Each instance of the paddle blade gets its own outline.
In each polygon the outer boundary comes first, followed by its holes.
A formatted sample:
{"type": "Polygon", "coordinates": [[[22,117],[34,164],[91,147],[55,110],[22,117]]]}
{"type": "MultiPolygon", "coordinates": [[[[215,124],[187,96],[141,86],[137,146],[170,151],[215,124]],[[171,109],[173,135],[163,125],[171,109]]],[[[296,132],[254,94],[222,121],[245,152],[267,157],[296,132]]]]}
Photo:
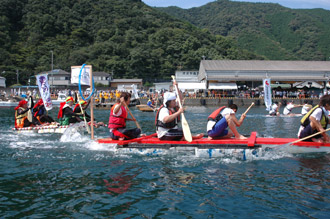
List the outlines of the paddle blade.
{"type": "Polygon", "coordinates": [[[192,141],[192,137],[190,129],[186,119],[183,113],[180,115],[182,115],[181,120],[182,118],[182,126],[184,137],[186,140],[186,141],[190,142],[192,141]]]}

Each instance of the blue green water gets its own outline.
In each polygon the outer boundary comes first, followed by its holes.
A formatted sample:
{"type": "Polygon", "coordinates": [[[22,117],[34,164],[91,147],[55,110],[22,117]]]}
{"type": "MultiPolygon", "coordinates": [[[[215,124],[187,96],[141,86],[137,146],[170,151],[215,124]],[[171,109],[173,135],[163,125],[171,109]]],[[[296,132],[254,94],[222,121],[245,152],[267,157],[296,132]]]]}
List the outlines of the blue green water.
{"type": "MultiPolygon", "coordinates": [[[[189,153],[154,155],[131,153],[118,153],[104,145],[99,145],[90,140],[87,134],[83,135],[77,134],[64,138],[59,134],[45,134],[25,135],[12,133],[14,110],[10,109],[0,109],[0,218],[7,218],[176,218],[329,218],[330,212],[330,154],[292,154],[276,151],[257,158],[245,160],[232,156],[213,158],[193,156],[189,153]]],[[[300,117],[284,118],[265,118],[266,110],[260,106],[251,109],[239,132],[246,134],[256,130],[262,136],[279,137],[296,137],[300,117]]],[[[206,132],[206,117],[216,108],[210,107],[189,107],[185,114],[193,133],[206,132]]],[[[151,134],[154,130],[153,125],[154,113],[142,113],[131,107],[133,113],[143,128],[144,133],[151,134]]],[[[102,121],[108,121],[109,111],[96,110],[95,117],[102,121]]],[[[96,138],[106,137],[108,132],[107,128],[100,128],[96,130],[96,138]]],[[[242,113],[246,108],[240,108],[238,114],[242,113]]],[[[54,117],[57,112],[50,112],[54,117]]]]}

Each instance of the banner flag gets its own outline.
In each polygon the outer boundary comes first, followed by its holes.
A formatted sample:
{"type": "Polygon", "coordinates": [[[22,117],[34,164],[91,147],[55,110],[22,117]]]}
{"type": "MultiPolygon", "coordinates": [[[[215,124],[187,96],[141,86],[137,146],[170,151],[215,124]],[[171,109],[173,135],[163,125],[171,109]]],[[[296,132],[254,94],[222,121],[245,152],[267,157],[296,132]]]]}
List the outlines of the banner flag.
{"type": "Polygon", "coordinates": [[[138,87],[134,84],[132,85],[131,85],[135,99],[138,99],[139,97],[138,93],[136,89],[138,87]]]}
{"type": "Polygon", "coordinates": [[[47,74],[43,74],[41,75],[37,75],[36,78],[40,94],[42,99],[44,103],[44,105],[47,111],[52,109],[53,106],[52,101],[50,96],[50,92],[48,80],[48,76],[47,74]]]}
{"type": "Polygon", "coordinates": [[[91,65],[85,65],[83,69],[81,70],[81,67],[83,66],[71,66],[71,84],[79,84],[79,77],[80,71],[81,71],[80,84],[83,85],[90,85],[90,79],[91,65]]]}
{"type": "Polygon", "coordinates": [[[263,79],[264,96],[264,100],[267,112],[268,111],[270,111],[272,103],[272,99],[271,86],[271,81],[268,77],[268,79],[263,79]]]}

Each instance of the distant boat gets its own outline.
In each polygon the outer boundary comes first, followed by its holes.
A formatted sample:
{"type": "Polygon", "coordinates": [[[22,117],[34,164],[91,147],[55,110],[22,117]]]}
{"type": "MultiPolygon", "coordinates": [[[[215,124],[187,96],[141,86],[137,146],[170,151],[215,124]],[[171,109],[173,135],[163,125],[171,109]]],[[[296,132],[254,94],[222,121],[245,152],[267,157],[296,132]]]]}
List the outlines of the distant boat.
{"type": "Polygon", "coordinates": [[[18,104],[19,103],[12,100],[10,100],[4,101],[0,100],[0,107],[16,107],[18,104]]]}
{"type": "Polygon", "coordinates": [[[65,93],[58,93],[58,98],[56,100],[52,100],[52,104],[55,106],[59,106],[61,102],[64,102],[65,101],[67,96],[66,95],[65,93]]]}

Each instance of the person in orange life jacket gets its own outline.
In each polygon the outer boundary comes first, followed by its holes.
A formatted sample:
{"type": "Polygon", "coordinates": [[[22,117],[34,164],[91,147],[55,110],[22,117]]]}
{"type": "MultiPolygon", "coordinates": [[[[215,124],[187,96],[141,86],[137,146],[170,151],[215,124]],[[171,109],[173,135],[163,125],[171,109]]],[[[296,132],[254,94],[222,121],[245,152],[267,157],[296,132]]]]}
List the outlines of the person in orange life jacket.
{"type": "Polygon", "coordinates": [[[226,138],[230,138],[234,135],[236,139],[248,139],[242,135],[237,131],[236,126],[238,127],[241,126],[246,116],[245,114],[242,114],[239,120],[235,117],[235,113],[236,113],[238,108],[236,104],[232,104],[228,107],[222,107],[213,112],[208,118],[207,129],[208,136],[209,139],[226,138]],[[229,127],[229,131],[228,132],[227,127],[229,127]]]}
{"type": "MultiPolygon", "coordinates": [[[[299,138],[303,138],[318,132],[321,132],[325,130],[330,122],[329,116],[328,115],[330,108],[330,95],[325,95],[321,97],[319,105],[316,106],[312,109],[303,117],[301,121],[301,125],[298,132],[298,136],[299,138]]],[[[320,142],[330,142],[330,138],[328,134],[324,132],[319,135],[312,137],[314,138],[307,139],[307,141],[320,142]]]]}
{"type": "Polygon", "coordinates": [[[40,125],[39,122],[34,123],[29,121],[28,118],[28,110],[29,112],[30,108],[28,108],[28,102],[24,100],[21,100],[18,105],[15,109],[15,127],[18,128],[28,127],[33,126],[36,124],[40,125]]]}
{"type": "MultiPolygon", "coordinates": [[[[184,112],[183,108],[181,108],[177,107],[176,102],[176,96],[174,93],[170,92],[165,92],[163,98],[163,104],[159,109],[156,115],[155,121],[156,127],[157,137],[161,140],[170,140],[168,141],[175,140],[184,140],[184,135],[182,129],[178,127],[178,123],[180,120],[180,115],[184,112]]],[[[192,137],[194,138],[192,139],[198,139],[204,136],[202,133],[192,137]]],[[[179,94],[182,97],[181,91],[179,94]]]]}
{"type": "MultiPolygon", "coordinates": [[[[68,125],[71,123],[75,123],[83,121],[84,120],[80,119],[79,115],[73,112],[72,107],[74,103],[74,99],[70,96],[68,97],[67,97],[65,102],[60,103],[60,107],[58,115],[58,118],[64,120],[61,125],[68,125]]],[[[61,124],[61,121],[60,122],[61,124]]]]}
{"type": "Polygon", "coordinates": [[[88,123],[91,119],[90,120],[90,115],[87,114],[87,111],[86,111],[90,103],[90,100],[87,102],[83,100],[82,100],[78,103],[76,104],[73,110],[73,112],[81,116],[82,118],[83,116],[83,115],[81,111],[81,109],[82,108],[85,115],[86,120],[88,123]],[[81,108],[80,107],[79,104],[80,102],[81,108]]]}
{"type": "Polygon", "coordinates": [[[126,121],[136,121],[127,117],[128,113],[125,104],[125,102],[127,106],[130,104],[131,94],[126,92],[122,92],[119,99],[117,99],[117,103],[112,107],[110,112],[108,128],[110,129],[110,138],[114,139],[115,140],[123,140],[132,139],[140,137],[141,131],[141,129],[137,128],[130,129],[126,129],[126,121]]]}
{"type": "Polygon", "coordinates": [[[49,123],[55,122],[54,121],[51,117],[47,115],[47,112],[42,99],[39,99],[39,100],[35,106],[33,108],[33,121],[39,121],[40,124],[49,123]]]}

